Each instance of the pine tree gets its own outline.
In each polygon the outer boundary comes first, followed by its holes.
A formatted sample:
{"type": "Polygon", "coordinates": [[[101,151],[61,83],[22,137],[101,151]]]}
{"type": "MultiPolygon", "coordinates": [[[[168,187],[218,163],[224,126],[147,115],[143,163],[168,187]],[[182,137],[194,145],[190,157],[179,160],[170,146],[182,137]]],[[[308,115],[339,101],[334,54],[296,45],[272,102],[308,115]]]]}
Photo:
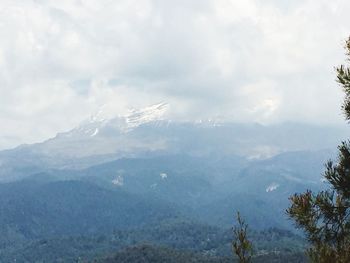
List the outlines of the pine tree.
{"type": "Polygon", "coordinates": [[[252,254],[252,243],[249,241],[248,236],[248,226],[245,222],[241,217],[239,212],[237,212],[237,222],[238,224],[234,227],[233,231],[234,235],[234,239],[232,243],[232,248],[233,252],[237,255],[240,263],[249,263],[251,262],[252,254]]]}
{"type": "MultiPolygon", "coordinates": [[[[326,165],[326,169],[323,175],[331,187],[327,190],[316,193],[313,193],[309,190],[302,194],[296,194],[290,197],[291,205],[286,211],[299,228],[303,229],[310,244],[310,247],[307,252],[312,262],[322,263],[327,262],[341,263],[350,262],[350,141],[341,143],[339,147],[338,159],[336,163],[329,161],[326,165]]],[[[344,102],[342,107],[346,120],[350,120],[350,66],[342,65],[336,68],[337,76],[337,81],[343,88],[345,95],[344,102]]],[[[350,37],[346,42],[346,53],[348,62],[350,62],[350,37]]]]}

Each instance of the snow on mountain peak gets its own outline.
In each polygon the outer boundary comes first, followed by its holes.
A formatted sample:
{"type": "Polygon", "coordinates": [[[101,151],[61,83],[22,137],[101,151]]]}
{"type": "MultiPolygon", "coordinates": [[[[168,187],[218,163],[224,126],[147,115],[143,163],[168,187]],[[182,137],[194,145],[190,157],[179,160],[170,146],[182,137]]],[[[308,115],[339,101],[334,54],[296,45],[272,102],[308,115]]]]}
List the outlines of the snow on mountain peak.
{"type": "Polygon", "coordinates": [[[125,133],[130,131],[139,126],[153,121],[162,120],[164,115],[169,107],[167,103],[160,103],[153,105],[149,106],[142,109],[136,109],[130,110],[128,114],[122,115],[115,117],[108,116],[108,111],[105,111],[103,106],[97,111],[84,121],[77,127],[69,131],[59,135],[60,136],[68,137],[77,136],[82,136],[95,137],[107,127],[112,127],[120,132],[125,133]]]}
{"type": "Polygon", "coordinates": [[[162,120],[164,115],[168,109],[169,105],[166,103],[161,103],[153,105],[152,105],[142,109],[136,110],[135,109],[130,111],[130,114],[126,115],[125,118],[127,125],[127,129],[131,129],[139,126],[146,123],[159,120],[162,120]]]}

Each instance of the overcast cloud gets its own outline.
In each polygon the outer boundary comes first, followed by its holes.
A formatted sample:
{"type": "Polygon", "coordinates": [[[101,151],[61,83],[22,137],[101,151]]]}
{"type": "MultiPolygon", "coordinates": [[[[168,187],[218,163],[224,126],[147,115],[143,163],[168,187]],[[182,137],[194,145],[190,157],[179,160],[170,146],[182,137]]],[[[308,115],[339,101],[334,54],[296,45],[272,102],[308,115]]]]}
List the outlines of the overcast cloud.
{"type": "Polygon", "coordinates": [[[169,118],[186,120],[190,119],[215,118],[237,121],[268,123],[295,121],[318,123],[337,123],[343,120],[339,109],[343,94],[335,82],[334,66],[344,62],[343,44],[350,32],[349,14],[350,0],[196,0],[62,0],[58,1],[42,0],[0,0],[0,115],[1,121],[0,148],[11,147],[21,143],[39,141],[71,128],[95,112],[103,105],[108,114],[122,114],[132,107],[141,107],[164,101],[170,103],[169,118]]]}

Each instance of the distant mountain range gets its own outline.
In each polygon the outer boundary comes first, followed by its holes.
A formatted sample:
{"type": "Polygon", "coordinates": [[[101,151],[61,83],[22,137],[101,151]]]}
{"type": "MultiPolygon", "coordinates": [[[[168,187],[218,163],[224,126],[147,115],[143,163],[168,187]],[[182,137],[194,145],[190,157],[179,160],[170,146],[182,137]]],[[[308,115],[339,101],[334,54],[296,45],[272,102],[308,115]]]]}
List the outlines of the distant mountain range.
{"type": "MultiPolygon", "coordinates": [[[[0,152],[0,257],[13,258],[20,254],[25,258],[33,251],[51,259],[41,247],[53,242],[57,245],[58,240],[78,246],[71,255],[80,255],[89,250],[79,246],[75,236],[85,236],[82,240],[97,247],[103,244],[105,253],[112,245],[103,243],[97,236],[121,231],[118,248],[140,244],[148,238],[157,245],[173,246],[172,241],[150,233],[150,227],[161,226],[160,232],[169,227],[176,227],[176,231],[183,233],[183,228],[178,228],[176,222],[183,221],[199,226],[198,234],[209,226],[216,226],[216,240],[232,226],[234,213],[239,210],[253,229],[265,230],[271,227],[294,230],[285,213],[289,196],[307,189],[320,190],[326,186],[322,179],[323,164],[330,158],[335,158],[335,150],[340,141],[347,138],[348,131],[344,128],[315,126],[302,124],[282,124],[270,126],[217,122],[213,121],[177,122],[168,120],[163,116],[168,106],[164,104],[157,104],[141,110],[134,110],[129,115],[108,119],[102,118],[98,115],[84,122],[80,126],[41,143],[26,145],[0,152]],[[141,227],[146,230],[140,234],[125,237],[125,231],[135,231],[141,227]]],[[[201,246],[198,252],[214,256],[222,254],[218,244],[212,247],[201,246]]],[[[193,227],[186,227],[186,235],[177,236],[176,247],[186,243],[193,227]]],[[[187,245],[189,250],[198,249],[194,241],[187,245]]],[[[65,258],[61,253],[55,256],[65,258]]]]}
{"type": "Polygon", "coordinates": [[[101,117],[100,112],[72,130],[58,134],[54,137],[41,143],[20,146],[10,150],[0,151],[0,181],[7,181],[23,177],[32,172],[40,171],[44,168],[72,169],[79,169],[106,162],[123,158],[139,158],[169,155],[185,155],[197,157],[225,158],[232,156],[238,156],[248,159],[265,159],[281,153],[293,151],[315,151],[327,149],[335,150],[340,141],[347,138],[348,130],[343,127],[334,127],[287,123],[269,126],[265,126],[258,124],[244,124],[220,122],[211,120],[191,122],[179,122],[168,120],[164,117],[168,106],[165,102],[142,109],[132,111],[127,115],[108,119],[101,117]]]}

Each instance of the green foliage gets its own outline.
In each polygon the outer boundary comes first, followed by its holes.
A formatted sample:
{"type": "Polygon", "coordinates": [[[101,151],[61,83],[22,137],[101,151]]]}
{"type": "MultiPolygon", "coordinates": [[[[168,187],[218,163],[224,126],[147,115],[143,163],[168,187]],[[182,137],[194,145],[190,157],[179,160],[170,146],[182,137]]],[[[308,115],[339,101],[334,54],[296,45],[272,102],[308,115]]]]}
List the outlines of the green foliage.
{"type": "MultiPolygon", "coordinates": [[[[325,178],[331,186],[330,190],[321,191],[315,194],[309,190],[302,194],[295,194],[290,198],[291,204],[287,212],[291,218],[295,221],[297,226],[303,229],[311,246],[307,252],[312,262],[334,262],[341,263],[350,262],[350,146],[349,142],[343,142],[338,148],[339,151],[337,164],[330,161],[326,164],[325,178]]],[[[345,93],[344,103],[342,107],[347,120],[350,120],[350,68],[342,65],[336,69],[337,71],[337,80],[341,85],[345,93]]],[[[350,59],[350,38],[346,43],[347,55],[350,59]]]]}
{"type": "MultiPolygon", "coordinates": [[[[254,262],[300,262],[299,258],[303,259],[301,253],[305,248],[303,239],[290,232],[283,230],[266,228],[281,220],[276,215],[276,209],[272,211],[271,200],[282,200],[280,192],[276,191],[266,194],[265,187],[249,188],[250,183],[263,175],[257,169],[253,169],[234,189],[244,188],[243,195],[235,194],[226,198],[226,193],[237,180],[225,181],[226,190],[220,187],[214,191],[208,178],[209,174],[196,171],[199,164],[184,171],[176,170],[180,161],[175,161],[173,170],[169,171],[159,165],[169,166],[167,163],[155,161],[150,166],[148,161],[141,167],[130,161],[124,160],[130,166],[112,166],[108,164],[86,171],[50,171],[51,177],[46,173],[35,175],[22,181],[0,184],[0,262],[71,262],[76,262],[80,258],[84,262],[116,253],[121,258],[129,248],[138,247],[145,243],[157,248],[166,247],[181,253],[200,254],[200,258],[217,259],[232,258],[232,231],[227,224],[216,224],[212,221],[199,222],[211,214],[224,219],[232,216],[219,211],[232,211],[237,204],[246,208],[242,211],[247,217],[248,223],[256,229],[266,229],[262,231],[250,231],[249,237],[254,244],[255,253],[254,262]],[[118,170],[124,170],[124,187],[117,187],[111,183],[118,170]],[[166,171],[170,176],[165,180],[160,178],[159,171],[166,171]],[[208,202],[201,198],[207,190],[206,200],[212,200],[208,207],[203,205],[208,202]],[[252,199],[245,193],[261,191],[252,199]],[[177,197],[183,193],[187,193],[189,197],[182,196],[181,201],[177,197]],[[264,209],[268,217],[262,217],[260,213],[264,209]],[[159,185],[155,188],[149,187],[155,182],[159,185]],[[176,204],[163,200],[173,200],[176,204]],[[197,215],[198,209],[204,213],[197,215]],[[198,177],[202,178],[198,185],[198,177]],[[221,206],[220,210],[213,209],[221,206]],[[260,222],[260,226],[255,223],[260,222]]],[[[260,181],[259,186],[266,185],[269,181],[260,181]]],[[[225,174],[230,169],[226,167],[220,173],[225,174]]],[[[144,262],[140,258],[136,257],[135,262],[144,262]]]]}
{"type": "MultiPolygon", "coordinates": [[[[147,263],[153,263],[162,262],[171,263],[175,262],[190,263],[198,262],[209,263],[222,263],[237,262],[236,260],[232,261],[231,257],[220,257],[197,253],[172,249],[164,246],[154,246],[147,244],[149,245],[140,245],[127,248],[116,253],[112,256],[96,259],[95,263],[138,263],[142,262],[147,263]]],[[[288,255],[262,255],[254,258],[254,262],[259,263],[278,263],[282,262],[287,263],[293,263],[297,262],[299,263],[306,262],[304,257],[300,254],[288,255]]]]}
{"type": "Polygon", "coordinates": [[[232,261],[228,258],[221,258],[193,253],[185,251],[176,250],[165,247],[157,247],[149,245],[140,245],[127,248],[119,252],[114,255],[107,258],[101,259],[94,261],[97,263],[134,263],[138,262],[153,263],[161,263],[165,262],[170,263],[179,263],[177,262],[192,263],[200,262],[207,263],[228,263],[232,261]]]}
{"type": "Polygon", "coordinates": [[[250,240],[248,238],[248,226],[245,222],[241,217],[239,211],[237,214],[237,221],[238,225],[235,226],[233,231],[234,233],[234,239],[232,245],[233,252],[238,256],[239,260],[240,263],[247,263],[251,262],[253,247],[252,249],[252,244],[250,240]]]}
{"type": "MultiPolygon", "coordinates": [[[[164,246],[181,251],[186,251],[211,257],[232,257],[231,243],[232,239],[232,233],[231,229],[217,225],[213,226],[200,222],[195,218],[189,218],[177,212],[174,206],[166,205],[160,200],[148,196],[128,193],[122,189],[103,187],[93,183],[80,180],[52,181],[47,181],[45,175],[45,180],[29,180],[10,183],[0,184],[0,262],[57,262],[75,262],[79,257],[83,260],[91,260],[99,256],[103,256],[120,251],[129,247],[138,246],[147,242],[157,247],[164,246]]],[[[293,258],[299,255],[304,248],[304,242],[300,237],[285,230],[271,229],[260,232],[251,230],[250,236],[255,245],[257,253],[263,262],[271,262],[278,257],[293,258]]]]}
{"type": "MultiPolygon", "coordinates": [[[[347,120],[350,120],[350,68],[344,65],[342,65],[337,68],[336,67],[337,75],[337,79],[338,83],[342,86],[345,93],[345,97],[344,102],[342,108],[345,114],[347,120]]],[[[346,54],[348,58],[349,61],[350,59],[350,37],[346,42],[345,49],[346,47],[346,54]]]]}
{"type": "MultiPolygon", "coordinates": [[[[167,247],[173,250],[204,256],[210,259],[232,257],[231,245],[232,233],[231,229],[223,229],[194,222],[190,222],[172,220],[162,223],[141,227],[136,229],[122,230],[117,230],[109,234],[95,234],[79,236],[61,236],[31,240],[18,240],[13,236],[18,243],[12,243],[0,248],[0,254],[1,262],[12,262],[16,259],[17,262],[75,262],[79,258],[86,261],[95,258],[104,258],[112,253],[119,253],[131,247],[138,247],[146,243],[156,247],[167,247]]],[[[278,259],[284,259],[284,262],[301,262],[293,260],[296,258],[302,258],[302,252],[304,249],[304,242],[302,238],[286,230],[271,229],[260,232],[254,231],[250,231],[250,237],[255,246],[256,255],[253,262],[282,262],[278,259]]],[[[0,229],[0,240],[2,235],[1,227],[0,229]]],[[[124,255],[123,253],[119,255],[120,259],[124,255]]],[[[134,262],[144,262],[135,260],[134,262]]]]}

